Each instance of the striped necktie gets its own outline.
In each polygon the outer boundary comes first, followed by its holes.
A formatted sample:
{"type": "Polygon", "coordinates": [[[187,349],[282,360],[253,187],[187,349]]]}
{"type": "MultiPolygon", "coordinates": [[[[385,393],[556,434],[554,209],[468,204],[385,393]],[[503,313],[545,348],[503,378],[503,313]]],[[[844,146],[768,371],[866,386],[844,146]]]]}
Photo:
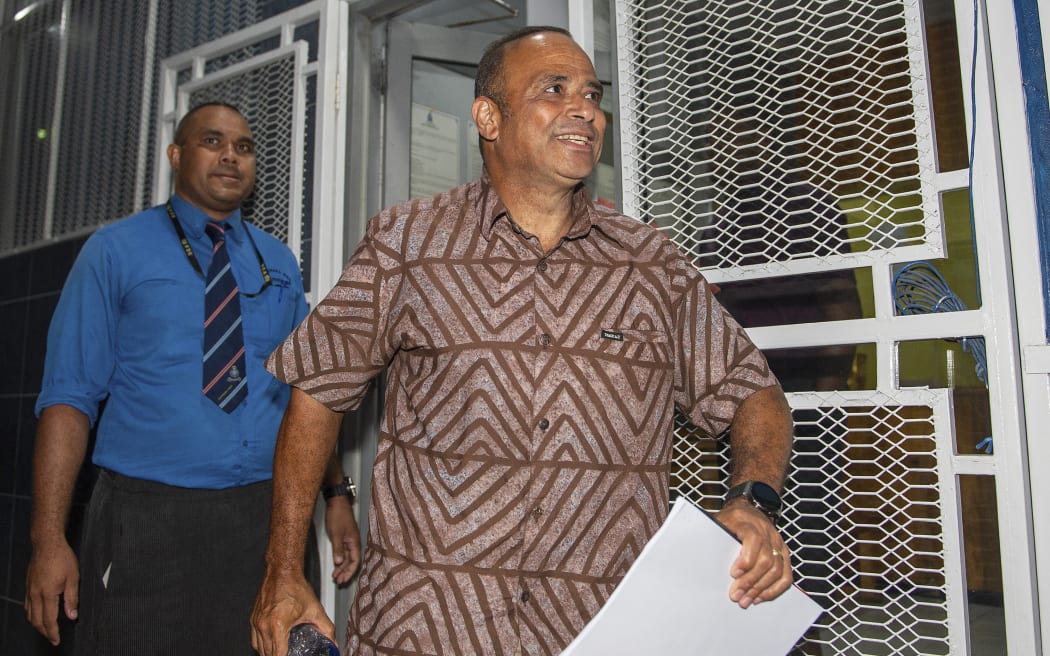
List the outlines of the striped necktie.
{"type": "Polygon", "coordinates": [[[238,287],[232,271],[225,240],[225,231],[233,227],[210,221],[206,226],[207,233],[213,242],[213,252],[206,280],[203,369],[203,393],[227,413],[231,412],[247,397],[247,385],[245,363],[245,354],[238,287]]]}

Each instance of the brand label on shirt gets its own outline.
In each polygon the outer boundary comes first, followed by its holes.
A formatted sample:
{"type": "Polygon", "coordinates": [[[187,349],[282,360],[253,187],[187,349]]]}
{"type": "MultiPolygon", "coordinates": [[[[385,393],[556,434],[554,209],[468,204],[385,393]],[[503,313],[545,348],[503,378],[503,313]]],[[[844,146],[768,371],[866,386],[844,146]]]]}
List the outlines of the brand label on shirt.
{"type": "Polygon", "coordinates": [[[603,329],[601,332],[601,337],[605,339],[609,339],[619,341],[623,341],[624,337],[622,333],[614,331],[603,329]]]}

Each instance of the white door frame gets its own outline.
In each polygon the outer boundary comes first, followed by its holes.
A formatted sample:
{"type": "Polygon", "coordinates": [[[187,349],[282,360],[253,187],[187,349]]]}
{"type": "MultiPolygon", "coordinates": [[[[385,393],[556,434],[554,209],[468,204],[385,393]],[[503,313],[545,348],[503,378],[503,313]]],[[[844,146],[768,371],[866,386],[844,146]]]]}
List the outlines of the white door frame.
{"type": "MultiPolygon", "coordinates": [[[[1011,371],[1018,376],[1023,390],[1020,406],[1023,410],[1026,425],[1033,428],[1027,447],[1017,458],[1027,457],[1032,475],[1015,483],[1016,487],[1028,494],[1035,548],[1035,564],[1028,560],[1014,572],[1017,576],[1028,575],[1035,580],[1040,614],[1041,644],[1043,653],[1050,653],[1050,474],[1050,440],[1046,439],[1046,427],[1050,425],[1050,347],[1047,343],[1045,310],[1047,289],[1043,288],[1032,156],[1029,137],[1014,3],[997,3],[993,12],[985,12],[987,5],[982,3],[982,14],[987,16],[986,36],[988,45],[984,58],[995,62],[993,89],[984,72],[982,83],[993,97],[999,150],[1013,155],[1001,158],[1001,178],[1008,212],[1004,212],[1008,228],[1008,242],[1003,247],[1010,254],[1009,265],[1003,273],[1019,283],[1013,286],[1014,307],[1017,319],[1016,333],[1020,354],[1011,371]]],[[[1050,43],[1050,12],[1040,11],[1044,48],[1050,43]]],[[[1040,2],[1040,10],[1048,9],[1044,2],[1040,2]]],[[[1044,49],[1044,59],[1050,54],[1044,49]]]]}

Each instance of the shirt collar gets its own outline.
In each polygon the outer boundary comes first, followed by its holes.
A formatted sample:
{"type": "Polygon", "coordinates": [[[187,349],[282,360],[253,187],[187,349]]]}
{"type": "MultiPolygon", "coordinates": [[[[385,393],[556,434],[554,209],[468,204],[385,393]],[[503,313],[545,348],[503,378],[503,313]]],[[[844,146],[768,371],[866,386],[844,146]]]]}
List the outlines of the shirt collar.
{"type": "MultiPolygon", "coordinates": [[[[564,239],[576,239],[586,236],[592,228],[596,228],[608,237],[613,238],[608,232],[603,229],[591,198],[584,185],[579,184],[572,195],[572,208],[573,222],[564,239]]],[[[481,209],[479,217],[481,233],[486,240],[491,239],[492,229],[496,222],[501,219],[512,220],[508,210],[496,190],[487,171],[483,171],[479,181],[481,200],[479,204],[481,209]]]]}
{"type": "MultiPolygon", "coordinates": [[[[170,201],[179,221],[187,235],[195,239],[200,239],[204,235],[206,223],[214,220],[197,207],[176,194],[172,194],[170,201]]],[[[240,207],[219,223],[235,228],[230,234],[235,239],[239,239],[244,230],[238,229],[243,226],[243,222],[240,207]]]]}

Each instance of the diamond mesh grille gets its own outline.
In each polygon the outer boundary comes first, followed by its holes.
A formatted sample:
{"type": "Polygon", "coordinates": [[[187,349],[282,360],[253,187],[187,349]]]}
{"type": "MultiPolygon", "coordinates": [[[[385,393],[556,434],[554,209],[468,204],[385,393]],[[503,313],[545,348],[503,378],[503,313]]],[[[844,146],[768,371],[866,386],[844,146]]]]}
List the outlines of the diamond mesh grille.
{"type": "Polygon", "coordinates": [[[210,101],[220,101],[233,104],[241,110],[252,130],[256,144],[257,180],[251,198],[245,203],[244,212],[246,218],[283,241],[287,241],[291,201],[290,190],[293,119],[293,82],[296,71],[294,53],[212,85],[195,90],[190,96],[189,106],[210,101]]]}
{"type": "MultiPolygon", "coordinates": [[[[933,413],[930,407],[898,404],[800,407],[794,402],[795,450],[785,488],[781,529],[791,551],[797,584],[827,610],[798,644],[793,654],[926,654],[948,654],[946,577],[933,413]]],[[[729,476],[728,441],[708,438],[680,420],[672,467],[673,495],[683,495],[711,511],[719,509],[729,476]]]]}
{"type": "Polygon", "coordinates": [[[217,57],[210,58],[204,62],[204,74],[206,75],[224,70],[231,66],[250,59],[261,53],[277,48],[280,44],[278,38],[275,37],[254,43],[217,57]]]}
{"type": "Polygon", "coordinates": [[[908,41],[907,0],[862,0],[813,2],[809,0],[622,0],[617,3],[617,31],[625,35],[619,55],[630,72],[620,78],[627,126],[632,135],[624,153],[625,203],[629,212],[657,223],[704,268],[750,267],[774,272],[790,261],[808,260],[820,268],[852,266],[878,256],[878,251],[933,243],[923,210],[929,200],[921,183],[933,175],[928,115],[916,111],[915,97],[923,82],[910,72],[922,54],[908,41]]]}

